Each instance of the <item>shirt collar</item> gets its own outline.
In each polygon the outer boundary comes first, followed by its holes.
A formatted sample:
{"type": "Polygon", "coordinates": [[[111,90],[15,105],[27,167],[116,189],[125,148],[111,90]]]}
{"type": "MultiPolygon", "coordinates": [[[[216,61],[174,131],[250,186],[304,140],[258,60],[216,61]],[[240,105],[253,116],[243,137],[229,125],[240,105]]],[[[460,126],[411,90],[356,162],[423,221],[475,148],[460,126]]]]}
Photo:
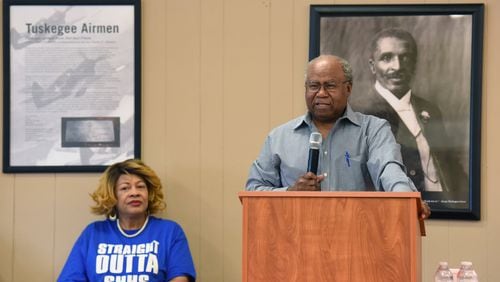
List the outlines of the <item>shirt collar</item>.
{"type": "Polygon", "coordinates": [[[400,99],[399,99],[392,93],[387,89],[380,84],[379,81],[376,81],[375,86],[375,88],[380,95],[397,111],[409,110],[411,107],[411,102],[410,104],[411,96],[411,89],[400,99]]]}
{"type": "Polygon", "coordinates": [[[357,125],[360,125],[361,123],[360,119],[359,121],[359,116],[354,113],[356,112],[354,112],[349,104],[347,104],[346,111],[345,111],[343,116],[339,119],[344,119],[344,118],[348,120],[357,125]]]}
{"type": "Polygon", "coordinates": [[[303,117],[298,118],[296,123],[293,127],[294,130],[296,130],[302,127],[307,127],[311,128],[312,126],[312,121],[309,112],[302,116],[303,117]]]}
{"type": "MultiPolygon", "coordinates": [[[[312,129],[315,127],[312,121],[311,115],[308,111],[307,113],[297,120],[297,123],[293,126],[294,130],[296,130],[300,128],[305,126],[309,128],[313,131],[312,129]]],[[[338,121],[345,119],[346,119],[357,125],[360,125],[360,122],[358,117],[357,117],[349,104],[346,104],[346,109],[341,117],[339,117],[338,121]]]]}

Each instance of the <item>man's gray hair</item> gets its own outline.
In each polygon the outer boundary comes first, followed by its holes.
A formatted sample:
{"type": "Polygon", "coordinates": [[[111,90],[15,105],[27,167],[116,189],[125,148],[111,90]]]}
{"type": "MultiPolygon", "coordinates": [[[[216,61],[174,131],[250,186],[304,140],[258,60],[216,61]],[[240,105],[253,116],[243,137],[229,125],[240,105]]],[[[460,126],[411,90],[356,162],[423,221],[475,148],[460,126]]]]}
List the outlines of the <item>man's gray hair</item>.
{"type": "Polygon", "coordinates": [[[339,62],[340,62],[342,68],[346,79],[346,81],[349,81],[352,85],[353,79],[352,68],[349,62],[343,58],[339,57],[337,57],[339,62]]]}
{"type": "Polygon", "coordinates": [[[305,77],[307,80],[307,69],[308,71],[310,65],[317,61],[326,57],[329,57],[334,59],[340,64],[344,74],[347,82],[348,80],[351,84],[353,83],[353,79],[352,68],[349,62],[345,59],[341,57],[334,55],[321,55],[317,57],[312,59],[307,65],[306,74],[305,72],[305,77]]]}

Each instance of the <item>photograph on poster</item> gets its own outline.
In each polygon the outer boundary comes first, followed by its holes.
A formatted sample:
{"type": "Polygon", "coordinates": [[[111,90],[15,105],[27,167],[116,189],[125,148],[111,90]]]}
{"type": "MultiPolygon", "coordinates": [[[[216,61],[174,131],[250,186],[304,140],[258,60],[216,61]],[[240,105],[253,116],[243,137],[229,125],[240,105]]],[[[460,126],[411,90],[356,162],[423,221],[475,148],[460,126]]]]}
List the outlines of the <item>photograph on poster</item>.
{"type": "Polygon", "coordinates": [[[62,126],[61,131],[62,147],[120,147],[119,131],[120,127],[119,126],[120,122],[119,117],[88,117],[90,118],[82,117],[63,117],[61,122],[62,126]]]}
{"type": "Polygon", "coordinates": [[[4,2],[4,37],[4,147],[3,172],[101,172],[110,164],[127,159],[140,157],[140,0],[96,1],[73,0],[67,1],[51,1],[44,5],[44,1],[25,1],[12,0],[4,2]]]}
{"type": "Polygon", "coordinates": [[[386,119],[389,123],[397,141],[401,146],[402,157],[409,176],[422,194],[422,198],[431,206],[432,218],[479,219],[480,108],[481,91],[483,4],[450,5],[312,5],[310,23],[310,59],[322,54],[334,54],[346,59],[352,64],[354,79],[353,88],[349,103],[354,110],[386,119]]]}

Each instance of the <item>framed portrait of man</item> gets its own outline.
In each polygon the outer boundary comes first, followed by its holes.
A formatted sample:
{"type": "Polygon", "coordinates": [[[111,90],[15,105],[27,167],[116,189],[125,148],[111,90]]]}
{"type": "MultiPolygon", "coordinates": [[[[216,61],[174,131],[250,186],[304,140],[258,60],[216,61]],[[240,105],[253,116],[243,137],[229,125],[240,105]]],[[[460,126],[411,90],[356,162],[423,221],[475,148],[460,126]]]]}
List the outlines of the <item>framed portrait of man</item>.
{"type": "Polygon", "coordinates": [[[310,59],[323,54],[332,54],[348,59],[353,69],[354,81],[349,103],[355,111],[377,116],[388,121],[397,141],[401,146],[402,159],[408,175],[432,210],[431,218],[462,219],[480,220],[480,135],[483,21],[483,4],[433,4],[427,5],[310,5],[310,59]]]}

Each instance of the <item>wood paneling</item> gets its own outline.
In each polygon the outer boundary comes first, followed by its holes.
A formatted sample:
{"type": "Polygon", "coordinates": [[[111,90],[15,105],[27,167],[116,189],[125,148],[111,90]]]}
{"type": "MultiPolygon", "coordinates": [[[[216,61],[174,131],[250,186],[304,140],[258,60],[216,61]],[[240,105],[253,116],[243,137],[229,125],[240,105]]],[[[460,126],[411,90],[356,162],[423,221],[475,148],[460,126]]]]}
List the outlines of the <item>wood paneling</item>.
{"type": "Polygon", "coordinates": [[[224,203],[224,171],[223,167],[224,145],[223,125],[224,117],[224,96],[223,92],[224,74],[224,0],[215,0],[213,1],[201,1],[200,26],[201,30],[200,69],[200,99],[201,103],[200,114],[200,164],[202,168],[200,174],[201,187],[200,192],[200,227],[199,260],[197,264],[197,270],[200,281],[224,281],[224,266],[225,262],[224,251],[224,214],[225,210],[224,203]]]}
{"type": "Polygon", "coordinates": [[[14,216],[14,235],[13,246],[14,250],[13,261],[13,281],[55,281],[53,270],[54,244],[55,223],[54,219],[55,199],[55,174],[26,174],[24,175],[17,175],[15,181],[14,216]]]}
{"type": "Polygon", "coordinates": [[[14,215],[14,191],[15,187],[14,182],[14,176],[10,175],[0,174],[0,227],[0,282],[9,281],[13,280],[13,275],[14,237],[15,216],[14,215]]]}
{"type": "Polygon", "coordinates": [[[200,157],[201,147],[200,141],[201,137],[201,104],[200,69],[201,39],[200,1],[194,0],[187,1],[167,1],[165,17],[166,21],[165,27],[158,27],[166,29],[166,47],[164,56],[166,61],[166,86],[164,110],[166,115],[164,121],[158,121],[164,125],[162,129],[166,135],[164,145],[165,153],[163,157],[166,171],[164,180],[167,202],[167,217],[173,218],[181,224],[187,235],[195,262],[199,262],[200,236],[200,193],[202,186],[200,173],[201,169],[200,157]]]}

